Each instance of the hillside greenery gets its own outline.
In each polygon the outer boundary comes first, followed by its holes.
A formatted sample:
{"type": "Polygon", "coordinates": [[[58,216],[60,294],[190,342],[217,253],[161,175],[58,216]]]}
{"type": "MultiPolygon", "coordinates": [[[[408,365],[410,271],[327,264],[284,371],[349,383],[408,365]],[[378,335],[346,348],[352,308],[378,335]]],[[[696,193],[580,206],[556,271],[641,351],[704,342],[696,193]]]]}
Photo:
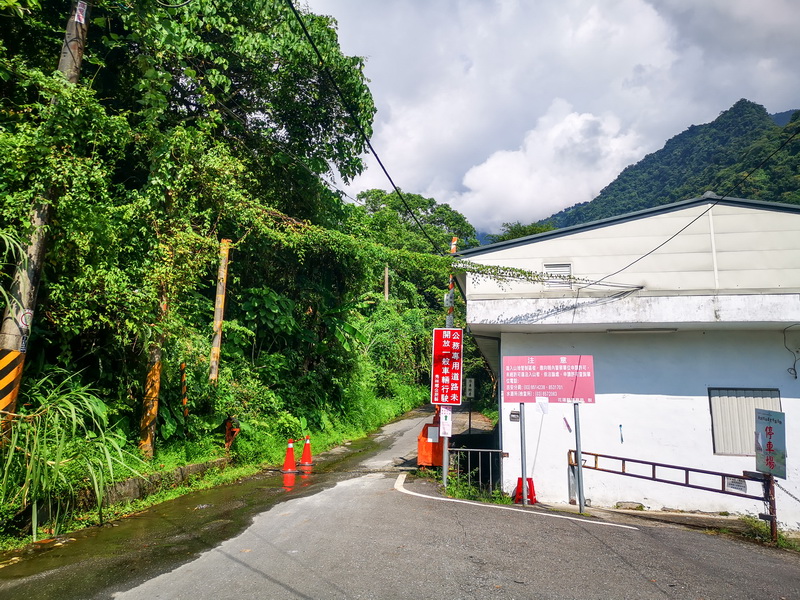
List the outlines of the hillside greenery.
{"type": "MultiPolygon", "coordinates": [[[[45,0],[7,3],[0,43],[0,277],[6,287],[30,234],[30,207],[46,198],[52,211],[45,262],[17,411],[3,416],[1,536],[57,532],[81,488],[93,487],[102,501],[102,487],[111,480],[224,454],[221,423],[234,415],[242,426],[229,454],[242,464],[280,463],[289,438],[313,433],[317,449],[366,433],[427,399],[431,327],[444,325],[443,298],[452,264],[446,256],[453,235],[474,246],[475,230],[458,212],[425,197],[370,190],[354,205],[321,182],[333,174],[347,182],[363,170],[362,158],[375,110],[359,58],[341,54],[334,20],[302,11],[302,19],[324,58],[321,65],[288,4],[281,0],[250,3],[199,0],[169,8],[156,1],[95,3],[90,16],[87,48],[79,85],[69,84],[55,71],[70,3],[45,0]],[[208,382],[219,245],[223,238],[231,241],[220,376],[215,386],[208,382]],[[137,451],[146,374],[157,358],[162,362],[154,458],[137,451]],[[182,411],[180,363],[186,363],[188,417],[182,411]],[[389,268],[389,297],[384,299],[384,269],[389,268]]],[[[493,384],[474,346],[465,368],[490,395],[493,384]]]]}
{"type": "Polygon", "coordinates": [[[785,114],[776,115],[779,126],[764,107],[744,99],[739,101],[712,122],[704,125],[694,125],[668,141],[662,149],[646,156],[640,161],[628,167],[592,201],[574,205],[540,222],[558,228],[584,223],[701,196],[708,190],[722,196],[800,204],[800,138],[795,138],[767,161],[763,167],[757,168],[800,127],[796,113],[788,122],[785,114]]]}

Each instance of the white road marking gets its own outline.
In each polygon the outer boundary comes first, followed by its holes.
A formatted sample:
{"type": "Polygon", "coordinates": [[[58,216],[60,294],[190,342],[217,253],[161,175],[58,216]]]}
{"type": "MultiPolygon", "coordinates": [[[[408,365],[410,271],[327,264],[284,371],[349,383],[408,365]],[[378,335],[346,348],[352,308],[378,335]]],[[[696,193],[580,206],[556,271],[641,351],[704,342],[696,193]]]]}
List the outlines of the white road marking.
{"type": "Polygon", "coordinates": [[[401,473],[397,478],[395,482],[394,488],[399,491],[406,494],[432,500],[460,503],[502,510],[520,512],[535,516],[546,517],[576,521],[584,524],[619,528],[640,531],[637,527],[611,523],[595,521],[580,518],[528,510],[509,506],[442,497],[436,496],[430,496],[405,489],[403,485],[407,475],[406,473],[401,473]]]}

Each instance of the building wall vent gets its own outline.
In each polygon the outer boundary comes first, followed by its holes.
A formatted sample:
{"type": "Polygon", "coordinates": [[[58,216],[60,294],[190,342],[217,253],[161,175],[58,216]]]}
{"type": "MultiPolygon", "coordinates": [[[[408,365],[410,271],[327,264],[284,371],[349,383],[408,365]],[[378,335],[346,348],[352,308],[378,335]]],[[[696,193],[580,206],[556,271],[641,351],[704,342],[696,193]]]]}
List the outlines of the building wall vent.
{"type": "Polygon", "coordinates": [[[545,287],[549,289],[572,289],[572,283],[570,279],[572,276],[572,267],[571,263],[544,263],[543,267],[544,273],[547,278],[545,282],[545,287]]]}

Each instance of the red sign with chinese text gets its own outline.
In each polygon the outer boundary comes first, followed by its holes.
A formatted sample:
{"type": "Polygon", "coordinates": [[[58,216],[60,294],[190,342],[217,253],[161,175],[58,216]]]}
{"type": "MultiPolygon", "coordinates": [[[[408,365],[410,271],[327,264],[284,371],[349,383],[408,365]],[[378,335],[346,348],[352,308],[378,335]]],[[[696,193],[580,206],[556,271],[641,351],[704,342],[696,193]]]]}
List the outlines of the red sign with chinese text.
{"type": "Polygon", "coordinates": [[[503,402],[512,402],[595,403],[593,359],[592,355],[555,355],[553,356],[503,356],[503,402]]]}
{"type": "Polygon", "coordinates": [[[431,400],[432,404],[451,405],[461,405],[462,365],[463,349],[462,345],[463,337],[463,331],[458,328],[438,328],[433,330],[432,364],[431,379],[431,400]]]}

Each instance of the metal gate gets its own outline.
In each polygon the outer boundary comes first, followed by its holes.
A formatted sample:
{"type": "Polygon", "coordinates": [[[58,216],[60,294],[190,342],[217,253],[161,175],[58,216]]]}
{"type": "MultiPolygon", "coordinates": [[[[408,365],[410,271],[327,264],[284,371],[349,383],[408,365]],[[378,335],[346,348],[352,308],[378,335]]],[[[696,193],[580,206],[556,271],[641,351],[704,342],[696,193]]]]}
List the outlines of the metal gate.
{"type": "MultiPolygon", "coordinates": [[[[773,540],[777,541],[777,524],[774,476],[753,471],[744,471],[741,475],[700,469],[582,451],[583,468],[663,483],[761,501],[769,506],[769,514],[759,514],[759,518],[770,523],[773,540]],[[738,491],[733,491],[729,488],[736,480],[753,481],[761,484],[763,492],[759,495],[738,491]],[[719,478],[719,485],[709,485],[698,482],[698,477],[705,480],[719,478]],[[644,465],[643,472],[631,472],[628,468],[632,465],[644,465]]],[[[576,451],[571,449],[568,452],[568,464],[572,474],[577,468],[576,451]]],[[[570,489],[570,501],[573,501],[573,493],[570,489]]]]}

